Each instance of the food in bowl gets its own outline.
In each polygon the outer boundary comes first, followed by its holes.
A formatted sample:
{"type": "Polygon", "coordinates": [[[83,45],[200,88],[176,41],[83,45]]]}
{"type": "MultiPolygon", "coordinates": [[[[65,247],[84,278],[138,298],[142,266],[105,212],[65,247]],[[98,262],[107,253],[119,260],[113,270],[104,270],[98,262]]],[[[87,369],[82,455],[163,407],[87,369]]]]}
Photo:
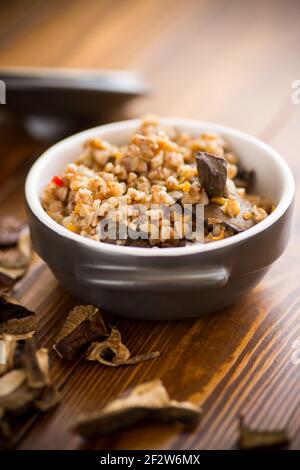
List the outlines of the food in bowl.
{"type": "Polygon", "coordinates": [[[257,194],[251,193],[253,180],[255,176],[253,171],[245,169],[236,154],[232,152],[225,140],[215,133],[203,132],[197,136],[178,131],[175,127],[166,127],[156,118],[146,117],[127,143],[121,146],[114,145],[105,140],[96,137],[88,139],[84,145],[83,152],[74,161],[67,164],[62,174],[54,176],[44,190],[41,198],[43,207],[50,217],[71,231],[93,240],[120,245],[163,248],[181,246],[201,241],[207,243],[225,239],[250,228],[267,217],[273,210],[273,203],[257,194]],[[203,229],[201,238],[195,227],[197,214],[196,209],[200,206],[205,209],[202,214],[203,229]],[[113,223],[115,237],[105,229],[108,221],[113,223]],[[188,206],[191,211],[180,210],[188,206]]]}

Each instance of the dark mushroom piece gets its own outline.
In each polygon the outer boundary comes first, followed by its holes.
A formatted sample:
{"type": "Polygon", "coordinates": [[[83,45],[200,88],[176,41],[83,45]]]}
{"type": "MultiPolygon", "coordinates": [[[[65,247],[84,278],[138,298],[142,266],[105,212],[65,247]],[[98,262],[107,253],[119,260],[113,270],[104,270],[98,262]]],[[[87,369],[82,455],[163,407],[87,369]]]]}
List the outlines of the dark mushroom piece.
{"type": "Polygon", "coordinates": [[[20,232],[18,238],[17,242],[17,246],[4,249],[0,250],[0,283],[5,286],[8,287],[12,286],[14,283],[26,273],[32,257],[31,241],[28,227],[24,226],[20,232]]]}
{"type": "Polygon", "coordinates": [[[86,438],[90,438],[96,436],[104,436],[131,426],[138,422],[146,420],[156,420],[166,422],[175,422],[180,423],[186,426],[195,426],[199,420],[202,411],[195,405],[188,401],[180,402],[171,400],[166,389],[160,380],[156,380],[148,383],[141,384],[135,387],[126,395],[113,401],[98,412],[94,413],[90,416],[79,418],[73,427],[74,432],[79,434],[86,438]]]}
{"type": "Polygon", "coordinates": [[[60,399],[60,395],[54,387],[50,384],[48,350],[44,348],[37,348],[34,340],[30,339],[25,341],[17,341],[15,337],[4,335],[2,340],[9,346],[10,353],[7,362],[8,368],[5,370],[1,370],[0,385],[0,448],[8,448],[14,444],[14,434],[10,426],[12,416],[14,424],[18,424],[16,417],[30,411],[41,412],[45,412],[59,403],[60,399]]]}
{"type": "Polygon", "coordinates": [[[252,170],[247,170],[239,165],[237,176],[233,180],[237,188],[238,187],[244,188],[248,191],[247,192],[251,191],[254,185],[255,176],[255,172],[252,170]]]}
{"type": "Polygon", "coordinates": [[[244,199],[240,198],[236,195],[235,195],[240,207],[240,212],[236,217],[231,217],[224,213],[219,204],[211,203],[204,207],[204,215],[206,223],[210,219],[217,219],[226,226],[232,230],[237,233],[242,232],[252,227],[255,223],[253,218],[247,219],[243,216],[251,210],[251,205],[244,199]]]}
{"type": "Polygon", "coordinates": [[[163,242],[158,246],[161,248],[169,248],[180,247],[184,247],[186,243],[187,242],[183,239],[173,239],[171,240],[167,240],[163,242]]]}
{"type": "Polygon", "coordinates": [[[150,246],[150,244],[148,240],[144,239],[140,239],[134,240],[129,238],[126,242],[125,245],[126,246],[136,247],[145,248],[149,248],[150,246]]]}
{"type": "Polygon", "coordinates": [[[28,382],[26,372],[22,369],[15,369],[2,376],[0,380],[0,385],[3,389],[0,393],[0,408],[7,413],[14,415],[20,415],[28,411],[33,409],[45,412],[59,403],[60,396],[53,386],[38,388],[31,388],[28,382]]]}
{"type": "Polygon", "coordinates": [[[31,258],[32,251],[31,250],[31,241],[28,227],[26,226],[20,232],[16,247],[12,247],[5,249],[0,250],[0,264],[2,268],[13,269],[17,269],[26,268],[31,258]]]}
{"type": "Polygon", "coordinates": [[[227,163],[225,159],[205,152],[197,152],[196,157],[199,181],[201,185],[206,191],[209,197],[236,197],[240,207],[240,212],[236,217],[231,217],[224,213],[220,205],[212,202],[204,207],[204,214],[206,223],[210,219],[219,219],[223,224],[237,233],[246,230],[254,225],[254,220],[243,216],[250,211],[251,205],[248,201],[238,196],[234,184],[232,190],[229,191],[227,185],[227,163]]]}
{"type": "Polygon", "coordinates": [[[251,429],[245,425],[242,416],[240,419],[240,429],[239,448],[243,450],[266,449],[276,448],[279,449],[283,449],[287,447],[289,443],[289,438],[285,429],[277,430],[259,430],[251,429]]]}
{"type": "Polygon", "coordinates": [[[5,355],[5,363],[0,363],[0,376],[4,375],[6,373],[14,368],[15,359],[15,355],[17,347],[17,342],[16,338],[12,335],[8,335],[4,334],[1,338],[2,343],[3,351],[5,355]]]}
{"type": "Polygon", "coordinates": [[[2,376],[0,379],[0,408],[7,412],[7,411],[14,414],[21,414],[28,410],[31,406],[35,399],[38,397],[39,391],[30,388],[27,383],[27,379],[25,371],[22,369],[15,369],[2,376]]]}
{"type": "Polygon", "coordinates": [[[226,184],[227,180],[227,163],[225,159],[205,152],[197,152],[195,156],[197,164],[199,182],[202,188],[204,188],[209,197],[228,197],[228,192],[226,184]]]}
{"type": "Polygon", "coordinates": [[[0,217],[0,246],[3,247],[11,246],[17,244],[19,237],[21,231],[25,224],[21,220],[14,216],[10,215],[0,217]]]}
{"type": "Polygon", "coordinates": [[[21,278],[22,278],[25,272],[24,268],[18,268],[14,269],[6,268],[2,268],[0,265],[0,285],[1,287],[12,288],[15,283],[21,278]]]}
{"type": "Polygon", "coordinates": [[[104,339],[108,336],[102,316],[98,308],[91,305],[78,305],[68,315],[58,335],[55,340],[53,347],[56,352],[59,356],[68,360],[72,360],[76,355],[80,351],[97,339],[104,339]]]}
{"type": "Polygon", "coordinates": [[[157,351],[143,354],[132,357],[130,352],[126,346],[122,342],[120,333],[114,326],[108,338],[101,342],[93,342],[87,351],[86,358],[91,361],[96,361],[104,365],[113,367],[125,365],[134,365],[144,361],[153,359],[159,356],[159,352],[157,351]]]}
{"type": "Polygon", "coordinates": [[[49,369],[49,351],[45,348],[41,348],[37,349],[35,340],[36,339],[32,338],[26,341],[22,361],[27,378],[27,382],[30,388],[37,389],[45,387],[49,384],[50,380],[49,369]]]}
{"type": "Polygon", "coordinates": [[[19,339],[18,336],[11,335],[7,334],[4,334],[0,336],[4,349],[5,359],[5,364],[0,364],[0,376],[1,376],[12,370],[16,369],[20,369],[24,367],[24,352],[26,345],[26,338],[19,339]]]}
{"type": "Polygon", "coordinates": [[[31,336],[35,333],[36,329],[36,317],[35,313],[19,303],[20,302],[4,292],[0,297],[0,336],[4,334],[10,334],[16,336],[16,339],[22,339],[27,338],[31,336]]]}

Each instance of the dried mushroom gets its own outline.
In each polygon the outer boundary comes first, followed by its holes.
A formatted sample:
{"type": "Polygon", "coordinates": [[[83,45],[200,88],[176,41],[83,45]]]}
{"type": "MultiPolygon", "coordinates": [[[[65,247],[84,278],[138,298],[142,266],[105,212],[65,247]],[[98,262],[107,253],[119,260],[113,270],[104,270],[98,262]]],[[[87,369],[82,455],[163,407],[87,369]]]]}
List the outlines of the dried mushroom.
{"type": "Polygon", "coordinates": [[[16,338],[12,335],[4,335],[1,337],[2,345],[2,349],[3,355],[5,358],[5,363],[0,363],[0,376],[1,376],[10,370],[14,368],[14,364],[15,354],[17,346],[17,342],[16,338]]]}
{"type": "MultiPolygon", "coordinates": [[[[12,370],[6,370],[0,378],[0,445],[6,447],[10,444],[13,436],[10,430],[10,420],[12,416],[17,416],[29,411],[37,411],[44,412],[57,405],[60,400],[60,396],[56,389],[50,384],[48,350],[44,348],[37,348],[34,339],[23,341],[18,341],[13,354],[13,360],[6,359],[12,370]]],[[[11,338],[4,337],[5,342],[11,341],[11,338]]]]}
{"type": "Polygon", "coordinates": [[[9,372],[0,378],[0,408],[7,412],[14,414],[21,414],[27,411],[38,397],[39,391],[30,388],[27,383],[26,374],[23,369],[17,369],[9,372]]]}
{"type": "Polygon", "coordinates": [[[17,339],[25,339],[31,336],[35,333],[36,329],[36,317],[35,313],[28,309],[24,306],[20,304],[17,300],[10,296],[6,293],[2,293],[0,297],[0,336],[7,334],[15,335],[17,339]]]}
{"type": "Polygon", "coordinates": [[[149,240],[143,239],[141,239],[133,240],[129,238],[126,242],[125,245],[127,246],[138,247],[145,248],[149,248],[150,246],[149,240]]]}
{"type": "Polygon", "coordinates": [[[234,184],[235,182],[236,187],[240,187],[245,188],[248,192],[252,190],[254,184],[255,176],[255,172],[252,170],[247,170],[240,166],[239,166],[237,175],[234,179],[234,184]]]}
{"type": "Polygon", "coordinates": [[[90,416],[79,418],[73,428],[74,432],[78,433],[86,438],[106,435],[126,428],[146,419],[152,419],[167,422],[177,422],[191,426],[196,425],[200,417],[201,411],[197,406],[189,402],[180,402],[171,400],[166,389],[160,380],[150,382],[138,385],[131,390],[128,394],[113,401],[98,412],[94,413],[90,416]]]}
{"type": "Polygon", "coordinates": [[[243,450],[264,449],[276,448],[278,449],[287,447],[289,443],[289,438],[286,431],[284,429],[280,430],[257,430],[251,429],[245,425],[242,417],[240,420],[240,429],[239,448],[243,450]]]}
{"type": "Polygon", "coordinates": [[[153,359],[159,356],[159,351],[139,355],[132,357],[127,347],[122,343],[121,336],[120,332],[116,328],[112,328],[111,332],[107,339],[101,342],[93,342],[89,348],[87,352],[86,358],[91,361],[97,361],[105,365],[114,367],[124,365],[133,365],[144,361],[153,359]]]}
{"type": "Polygon", "coordinates": [[[23,363],[24,369],[26,373],[28,385],[33,389],[46,387],[49,383],[50,379],[49,372],[49,353],[48,349],[44,348],[37,349],[35,341],[33,338],[26,341],[24,349],[23,359],[23,363]]]}
{"type": "Polygon", "coordinates": [[[24,274],[24,270],[22,269],[15,269],[11,270],[6,268],[4,269],[0,267],[0,286],[8,287],[9,288],[13,286],[15,282],[21,278],[24,274]]]}
{"type": "Polygon", "coordinates": [[[221,205],[213,203],[208,204],[204,208],[204,215],[206,223],[210,219],[218,219],[220,223],[231,229],[237,233],[242,232],[252,227],[255,223],[253,218],[248,219],[243,216],[251,210],[251,206],[246,200],[235,195],[234,197],[237,199],[240,209],[240,213],[234,217],[231,217],[223,212],[221,205]]]}
{"type": "Polygon", "coordinates": [[[0,250],[0,280],[1,284],[8,287],[14,284],[14,282],[23,276],[27,270],[30,263],[32,254],[31,245],[31,241],[28,226],[23,227],[18,236],[17,246],[4,249],[0,250]]]}
{"type": "Polygon", "coordinates": [[[228,193],[226,185],[227,179],[227,163],[225,159],[205,152],[197,152],[195,156],[196,158],[198,173],[198,177],[201,187],[204,188],[209,197],[227,197],[228,193]]]}
{"type": "Polygon", "coordinates": [[[129,350],[122,342],[120,333],[114,326],[108,334],[108,332],[105,324],[99,309],[91,305],[84,306],[80,304],[70,312],[60,331],[55,340],[53,347],[59,356],[68,360],[72,360],[77,353],[88,347],[86,358],[91,361],[96,361],[109,366],[131,365],[148,360],[153,359],[159,355],[159,352],[155,352],[143,354],[132,357],[129,350]]]}
{"type": "Polygon", "coordinates": [[[184,239],[173,239],[171,240],[165,240],[167,241],[163,242],[160,244],[160,248],[168,248],[181,247],[185,246],[186,242],[184,239]]]}
{"type": "Polygon", "coordinates": [[[78,305],[69,314],[60,331],[55,340],[53,347],[59,356],[68,360],[72,360],[78,352],[90,344],[97,339],[107,337],[107,331],[103,319],[99,309],[91,305],[78,305]]]}
{"type": "Polygon", "coordinates": [[[5,250],[2,249],[0,252],[0,264],[2,268],[15,269],[22,268],[26,268],[30,260],[31,256],[31,241],[29,233],[28,227],[24,227],[19,236],[17,247],[9,248],[5,250]]]}
{"type": "Polygon", "coordinates": [[[24,226],[24,222],[14,216],[9,215],[0,217],[0,247],[6,246],[10,246],[14,245],[18,242],[19,236],[21,231],[24,226]]]}
{"type": "Polygon", "coordinates": [[[26,382],[26,374],[24,370],[20,369],[16,369],[9,372],[0,378],[0,406],[2,410],[3,408],[3,400],[13,392],[19,388],[22,384],[26,382]]]}

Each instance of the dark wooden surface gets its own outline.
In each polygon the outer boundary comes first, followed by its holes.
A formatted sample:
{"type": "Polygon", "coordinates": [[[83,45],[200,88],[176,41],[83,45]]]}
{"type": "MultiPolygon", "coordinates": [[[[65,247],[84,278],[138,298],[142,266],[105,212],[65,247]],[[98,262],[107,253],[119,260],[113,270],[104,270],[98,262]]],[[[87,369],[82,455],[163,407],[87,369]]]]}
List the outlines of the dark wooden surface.
{"type": "MultiPolygon", "coordinates": [[[[300,368],[291,361],[293,341],[300,338],[300,201],[297,195],[292,238],[288,249],[257,288],[239,305],[195,320],[161,323],[121,320],[117,321],[127,344],[135,352],[160,349],[161,355],[157,360],[132,367],[111,369],[81,361],[65,363],[53,355],[53,379],[61,387],[63,399],[59,408],[22,426],[18,435],[20,449],[143,448],[172,449],[235,448],[237,444],[239,414],[244,414],[248,425],[264,428],[286,426],[292,439],[291,448],[300,448],[300,368]],[[203,407],[202,421],[194,433],[184,433],[179,428],[166,425],[143,425],[109,438],[86,443],[69,431],[70,425],[79,413],[92,411],[108,402],[129,386],[156,378],[161,378],[175,399],[189,399],[203,407]]],[[[133,102],[121,112],[122,117],[132,117],[151,112],[165,116],[189,117],[215,121],[240,128],[264,139],[283,153],[298,181],[300,170],[299,150],[300,107],[291,103],[291,82],[300,78],[300,4],[297,0],[252,2],[204,0],[166,0],[54,1],[50,2],[19,0],[1,4],[0,29],[0,65],[17,65],[120,68],[129,68],[141,71],[155,85],[155,94],[133,102]]],[[[42,261],[36,258],[28,275],[17,286],[17,295],[39,314],[41,343],[50,347],[63,317],[77,301],[62,289],[42,261]]],[[[1,171],[0,214],[11,212],[24,216],[23,182],[28,166],[41,150],[12,123],[1,123],[1,171]]]]}

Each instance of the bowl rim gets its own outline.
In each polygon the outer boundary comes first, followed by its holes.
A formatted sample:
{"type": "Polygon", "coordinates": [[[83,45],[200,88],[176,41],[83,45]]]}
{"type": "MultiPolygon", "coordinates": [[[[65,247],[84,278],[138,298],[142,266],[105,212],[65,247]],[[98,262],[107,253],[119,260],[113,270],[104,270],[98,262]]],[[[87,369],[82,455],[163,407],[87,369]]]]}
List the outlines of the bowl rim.
{"type": "Polygon", "coordinates": [[[40,199],[36,186],[38,178],[46,164],[53,156],[59,148],[75,143],[82,144],[87,138],[108,132],[120,130],[134,130],[140,124],[141,119],[126,120],[98,126],[74,134],[58,142],[46,150],[34,163],[28,173],[25,184],[25,195],[27,203],[30,209],[40,222],[59,235],[101,252],[106,253],[144,257],[166,257],[181,256],[189,254],[203,253],[220,250],[245,241],[269,228],[273,224],[282,217],[291,204],[294,196],[295,184],[293,175],[288,165],[282,156],[267,143],[249,134],[234,128],[215,123],[188,119],[168,118],[159,118],[160,122],[166,126],[187,127],[203,129],[221,134],[233,136],[258,146],[274,160],[280,169],[283,179],[283,192],[279,202],[274,211],[265,219],[256,225],[227,239],[205,244],[196,244],[189,246],[155,250],[139,247],[121,246],[104,243],[89,239],[70,231],[52,219],[43,208],[40,199]]]}

